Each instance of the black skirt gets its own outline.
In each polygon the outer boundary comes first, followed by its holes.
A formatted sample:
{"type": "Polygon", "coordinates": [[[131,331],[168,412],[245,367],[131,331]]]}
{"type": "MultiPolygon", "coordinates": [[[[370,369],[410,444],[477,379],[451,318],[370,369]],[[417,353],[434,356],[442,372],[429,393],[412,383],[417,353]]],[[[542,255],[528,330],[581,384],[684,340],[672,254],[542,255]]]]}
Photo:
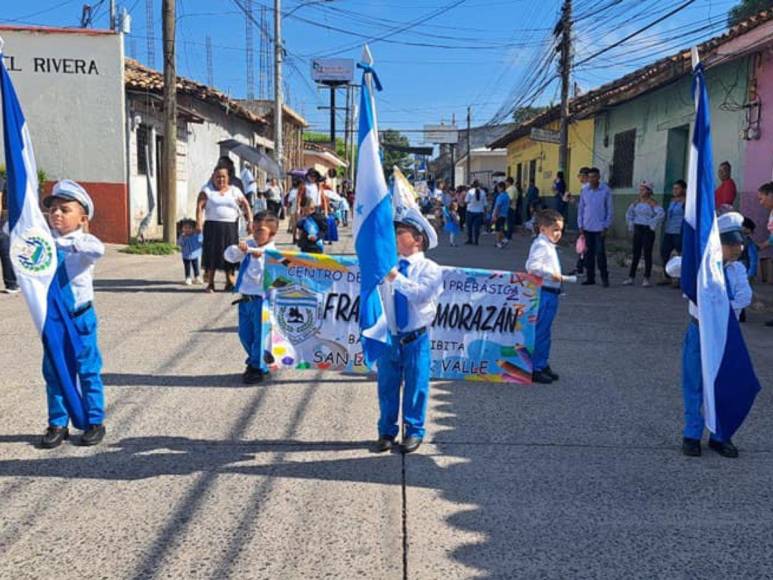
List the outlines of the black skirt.
{"type": "Polygon", "coordinates": [[[203,252],[202,265],[204,270],[211,270],[232,271],[236,268],[236,264],[226,261],[224,257],[224,252],[226,248],[239,242],[238,229],[238,221],[231,222],[209,221],[205,221],[203,233],[203,252]]]}

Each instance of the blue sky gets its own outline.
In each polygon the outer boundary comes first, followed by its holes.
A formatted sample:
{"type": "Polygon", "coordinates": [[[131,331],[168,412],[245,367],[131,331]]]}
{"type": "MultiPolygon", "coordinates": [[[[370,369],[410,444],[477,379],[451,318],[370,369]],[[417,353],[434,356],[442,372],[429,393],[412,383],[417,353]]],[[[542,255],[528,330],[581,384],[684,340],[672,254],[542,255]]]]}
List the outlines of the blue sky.
{"type": "MultiPolygon", "coordinates": [[[[316,90],[310,78],[310,59],[322,55],[358,59],[363,35],[369,39],[385,91],[379,94],[380,127],[404,130],[415,144],[422,141],[418,130],[426,123],[449,122],[454,114],[459,123],[463,122],[468,104],[473,109],[473,124],[482,124],[515,102],[523,102],[530,82],[539,79],[539,57],[548,54],[552,30],[558,18],[562,0],[283,0],[283,12],[298,10],[283,21],[288,60],[285,72],[290,104],[305,115],[314,130],[328,131],[330,113],[316,109],[327,104],[329,93],[316,90]]],[[[206,36],[212,37],[214,86],[240,99],[246,94],[245,17],[233,0],[178,0],[178,74],[207,82],[206,36]]],[[[687,8],[613,50],[579,66],[574,77],[581,90],[587,90],[692,43],[722,33],[725,13],[737,0],[695,0],[687,8]]],[[[621,39],[681,4],[678,0],[576,0],[576,62],[621,39]]],[[[83,0],[27,0],[3,7],[0,24],[17,23],[78,27],[83,0]]],[[[126,41],[126,51],[147,64],[147,37],[154,37],[157,68],[161,63],[161,0],[154,0],[154,30],[149,34],[144,0],[122,0],[133,16],[132,33],[126,41]]],[[[541,105],[557,98],[557,84],[550,83],[530,101],[541,105]]],[[[107,0],[98,11],[94,27],[107,28],[107,0]]],[[[256,19],[260,20],[260,6],[265,4],[271,26],[271,0],[253,0],[256,19]]],[[[255,67],[260,63],[260,34],[255,30],[255,67]]]]}

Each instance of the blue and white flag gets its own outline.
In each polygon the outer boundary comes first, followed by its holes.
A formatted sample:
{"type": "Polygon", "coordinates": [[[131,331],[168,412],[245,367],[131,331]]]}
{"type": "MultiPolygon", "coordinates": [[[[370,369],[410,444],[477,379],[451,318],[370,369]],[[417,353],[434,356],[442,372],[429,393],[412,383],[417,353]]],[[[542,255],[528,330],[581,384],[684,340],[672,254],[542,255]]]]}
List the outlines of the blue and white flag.
{"type": "Polygon", "coordinates": [[[697,60],[697,51],[693,49],[693,90],[696,108],[695,126],[690,153],[688,187],[683,228],[683,245],[681,279],[682,290],[689,300],[691,313],[699,320],[699,327],[704,399],[704,415],[707,428],[713,433],[721,434],[722,440],[729,440],[745,419],[760,388],[734,312],[727,291],[720,238],[715,209],[713,161],[709,102],[703,67],[697,60]]]}
{"type": "Polygon", "coordinates": [[[366,364],[370,365],[377,360],[391,340],[379,287],[385,277],[397,262],[397,250],[392,203],[384,175],[379,147],[376,110],[373,89],[381,90],[381,85],[371,66],[372,62],[369,51],[365,46],[365,63],[357,65],[364,70],[360,103],[358,163],[353,226],[356,253],[359,261],[361,273],[360,306],[360,327],[366,364]]]}
{"type": "Polygon", "coordinates": [[[82,348],[82,343],[65,306],[61,288],[67,283],[65,268],[56,269],[62,257],[57,255],[56,245],[48,225],[40,209],[36,165],[28,128],[9,74],[2,60],[2,41],[0,38],[0,87],[2,91],[2,110],[5,157],[7,176],[8,225],[10,235],[10,254],[19,285],[29,308],[35,325],[41,336],[45,352],[56,372],[70,418],[77,429],[89,428],[77,374],[77,356],[82,348]]]}

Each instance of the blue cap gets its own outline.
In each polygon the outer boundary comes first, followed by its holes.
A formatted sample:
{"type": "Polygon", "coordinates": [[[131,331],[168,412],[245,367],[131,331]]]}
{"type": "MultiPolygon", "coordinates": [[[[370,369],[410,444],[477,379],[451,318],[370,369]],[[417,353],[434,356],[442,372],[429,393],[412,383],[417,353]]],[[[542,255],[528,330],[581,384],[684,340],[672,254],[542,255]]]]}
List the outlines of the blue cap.
{"type": "Polygon", "coordinates": [[[51,196],[47,197],[43,203],[44,207],[48,208],[52,205],[54,198],[76,201],[82,205],[85,210],[89,220],[93,219],[94,215],[94,205],[92,200],[84,188],[79,184],[74,181],[68,179],[64,179],[56,183],[53,188],[51,196]]]}

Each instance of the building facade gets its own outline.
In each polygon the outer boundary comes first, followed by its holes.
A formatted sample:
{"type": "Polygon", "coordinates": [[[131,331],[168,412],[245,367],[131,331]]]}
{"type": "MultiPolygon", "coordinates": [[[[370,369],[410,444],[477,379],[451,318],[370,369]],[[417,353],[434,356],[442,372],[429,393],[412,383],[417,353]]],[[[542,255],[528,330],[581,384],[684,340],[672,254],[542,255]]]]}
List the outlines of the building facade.
{"type": "MultiPolygon", "coordinates": [[[[220,146],[219,141],[234,139],[265,153],[273,150],[273,142],[265,137],[267,123],[260,117],[214,89],[178,76],[177,207],[177,219],[194,218],[197,196],[208,181],[220,156],[229,155],[239,171],[242,165],[241,160],[220,146]]],[[[163,89],[163,75],[127,58],[126,63],[126,84],[129,124],[130,216],[130,231],[132,237],[156,238],[163,232],[163,210],[160,206],[164,197],[161,193],[162,151],[164,136],[163,102],[161,97],[163,89]]],[[[257,179],[265,185],[265,175],[258,171],[257,179]]]]}
{"type": "MultiPolygon", "coordinates": [[[[123,36],[109,31],[1,26],[0,32],[5,42],[3,58],[14,84],[29,127],[38,169],[45,174],[44,190],[49,191],[56,181],[66,178],[76,180],[86,187],[95,202],[95,219],[92,224],[92,231],[106,242],[119,242],[128,240],[127,158],[126,151],[125,95],[123,81],[123,36]]],[[[4,154],[0,141],[0,156],[4,154]]]]}

